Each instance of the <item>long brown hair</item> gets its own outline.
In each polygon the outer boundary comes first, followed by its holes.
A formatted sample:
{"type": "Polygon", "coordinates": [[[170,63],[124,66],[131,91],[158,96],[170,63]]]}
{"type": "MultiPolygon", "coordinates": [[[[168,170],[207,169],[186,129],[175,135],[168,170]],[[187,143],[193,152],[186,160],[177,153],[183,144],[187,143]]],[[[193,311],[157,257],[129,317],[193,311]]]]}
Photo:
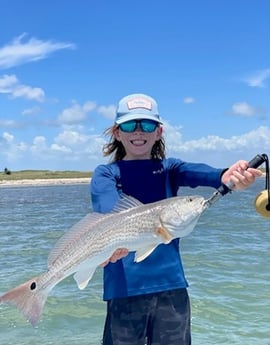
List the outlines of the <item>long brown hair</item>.
{"type": "MultiPolygon", "coordinates": [[[[104,145],[103,148],[103,153],[104,157],[112,155],[112,157],[111,161],[114,162],[121,160],[125,157],[126,153],[125,149],[122,143],[116,139],[114,135],[114,131],[118,128],[117,125],[113,125],[113,126],[104,131],[104,135],[110,137],[109,142],[104,145]]],[[[152,148],[151,155],[151,159],[164,159],[165,157],[165,142],[164,137],[162,137],[157,141],[156,141],[152,148]]]]}

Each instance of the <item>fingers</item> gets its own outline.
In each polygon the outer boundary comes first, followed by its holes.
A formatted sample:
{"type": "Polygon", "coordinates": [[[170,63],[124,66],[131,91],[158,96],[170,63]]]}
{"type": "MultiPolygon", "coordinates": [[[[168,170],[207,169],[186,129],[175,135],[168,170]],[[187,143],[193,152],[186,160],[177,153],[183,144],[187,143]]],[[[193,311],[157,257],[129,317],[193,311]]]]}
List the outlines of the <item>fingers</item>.
{"type": "Polygon", "coordinates": [[[252,183],[255,181],[255,176],[251,173],[246,170],[244,171],[233,171],[231,177],[230,176],[231,183],[232,181],[234,185],[234,189],[242,189],[247,187],[252,183]]]}
{"type": "Polygon", "coordinates": [[[114,263],[120,259],[126,256],[127,256],[128,252],[128,249],[124,248],[118,248],[113,254],[110,259],[110,262],[114,263]]]}
{"type": "Polygon", "coordinates": [[[231,166],[224,174],[222,178],[222,182],[226,184],[229,183],[233,183],[234,185],[233,189],[244,189],[254,182],[256,178],[262,175],[262,173],[260,170],[252,168],[248,168],[248,162],[246,161],[240,160],[231,166]]]}
{"type": "Polygon", "coordinates": [[[111,262],[111,263],[115,263],[116,262],[120,259],[128,255],[128,249],[126,248],[118,248],[109,259],[104,262],[99,266],[104,267],[107,265],[107,264],[111,262]]]}
{"type": "Polygon", "coordinates": [[[257,169],[249,168],[246,170],[241,167],[237,167],[239,168],[231,172],[230,181],[233,182],[234,186],[234,189],[244,189],[251,185],[255,180],[258,177],[262,175],[262,173],[261,171],[257,169]]]}

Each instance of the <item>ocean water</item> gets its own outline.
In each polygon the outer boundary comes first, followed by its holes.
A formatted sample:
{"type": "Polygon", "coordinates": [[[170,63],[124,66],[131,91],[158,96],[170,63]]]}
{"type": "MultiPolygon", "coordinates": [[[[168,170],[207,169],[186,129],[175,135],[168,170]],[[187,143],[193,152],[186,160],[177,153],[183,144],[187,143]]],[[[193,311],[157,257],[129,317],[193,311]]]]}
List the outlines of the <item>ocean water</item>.
{"type": "MultiPolygon", "coordinates": [[[[264,187],[264,179],[259,179],[251,188],[243,192],[234,192],[224,197],[203,213],[193,233],[181,241],[181,252],[187,278],[190,284],[189,291],[192,307],[192,331],[193,345],[215,345],[219,344],[238,345],[270,345],[270,219],[262,217],[256,213],[253,203],[255,197],[264,187]]],[[[88,185],[70,185],[31,187],[0,187],[0,294],[37,275],[46,270],[47,255],[55,242],[66,230],[91,210],[88,185]]],[[[105,304],[102,300],[102,269],[98,268],[92,280],[85,290],[79,291],[72,277],[67,278],[55,287],[47,300],[41,320],[36,328],[32,327],[12,305],[0,305],[0,344],[11,345],[50,345],[100,345],[105,315],[105,304]]],[[[199,188],[195,190],[183,189],[181,195],[198,194],[208,198],[214,191],[208,188],[199,188]]]]}

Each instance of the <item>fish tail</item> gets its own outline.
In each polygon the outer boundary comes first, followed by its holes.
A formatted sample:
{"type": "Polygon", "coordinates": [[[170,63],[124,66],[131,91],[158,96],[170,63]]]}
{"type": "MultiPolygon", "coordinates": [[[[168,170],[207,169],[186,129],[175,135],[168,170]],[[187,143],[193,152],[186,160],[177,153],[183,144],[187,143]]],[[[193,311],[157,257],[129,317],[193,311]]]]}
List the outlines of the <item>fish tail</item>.
{"type": "Polygon", "coordinates": [[[39,278],[41,277],[36,277],[24,283],[9,291],[0,297],[0,303],[6,303],[11,304],[16,306],[31,324],[34,328],[39,320],[50,289],[39,289],[39,278]]]}

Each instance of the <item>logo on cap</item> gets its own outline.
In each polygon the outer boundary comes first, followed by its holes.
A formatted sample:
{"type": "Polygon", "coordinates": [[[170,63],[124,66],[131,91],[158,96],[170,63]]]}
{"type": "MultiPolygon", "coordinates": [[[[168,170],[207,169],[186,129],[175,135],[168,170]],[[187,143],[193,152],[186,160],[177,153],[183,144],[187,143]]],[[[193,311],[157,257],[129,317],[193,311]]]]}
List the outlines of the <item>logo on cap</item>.
{"type": "Polygon", "coordinates": [[[140,97],[141,98],[136,98],[132,99],[127,102],[128,109],[130,110],[138,108],[143,108],[150,111],[151,109],[152,111],[152,105],[151,101],[148,100],[144,98],[140,97]]]}

